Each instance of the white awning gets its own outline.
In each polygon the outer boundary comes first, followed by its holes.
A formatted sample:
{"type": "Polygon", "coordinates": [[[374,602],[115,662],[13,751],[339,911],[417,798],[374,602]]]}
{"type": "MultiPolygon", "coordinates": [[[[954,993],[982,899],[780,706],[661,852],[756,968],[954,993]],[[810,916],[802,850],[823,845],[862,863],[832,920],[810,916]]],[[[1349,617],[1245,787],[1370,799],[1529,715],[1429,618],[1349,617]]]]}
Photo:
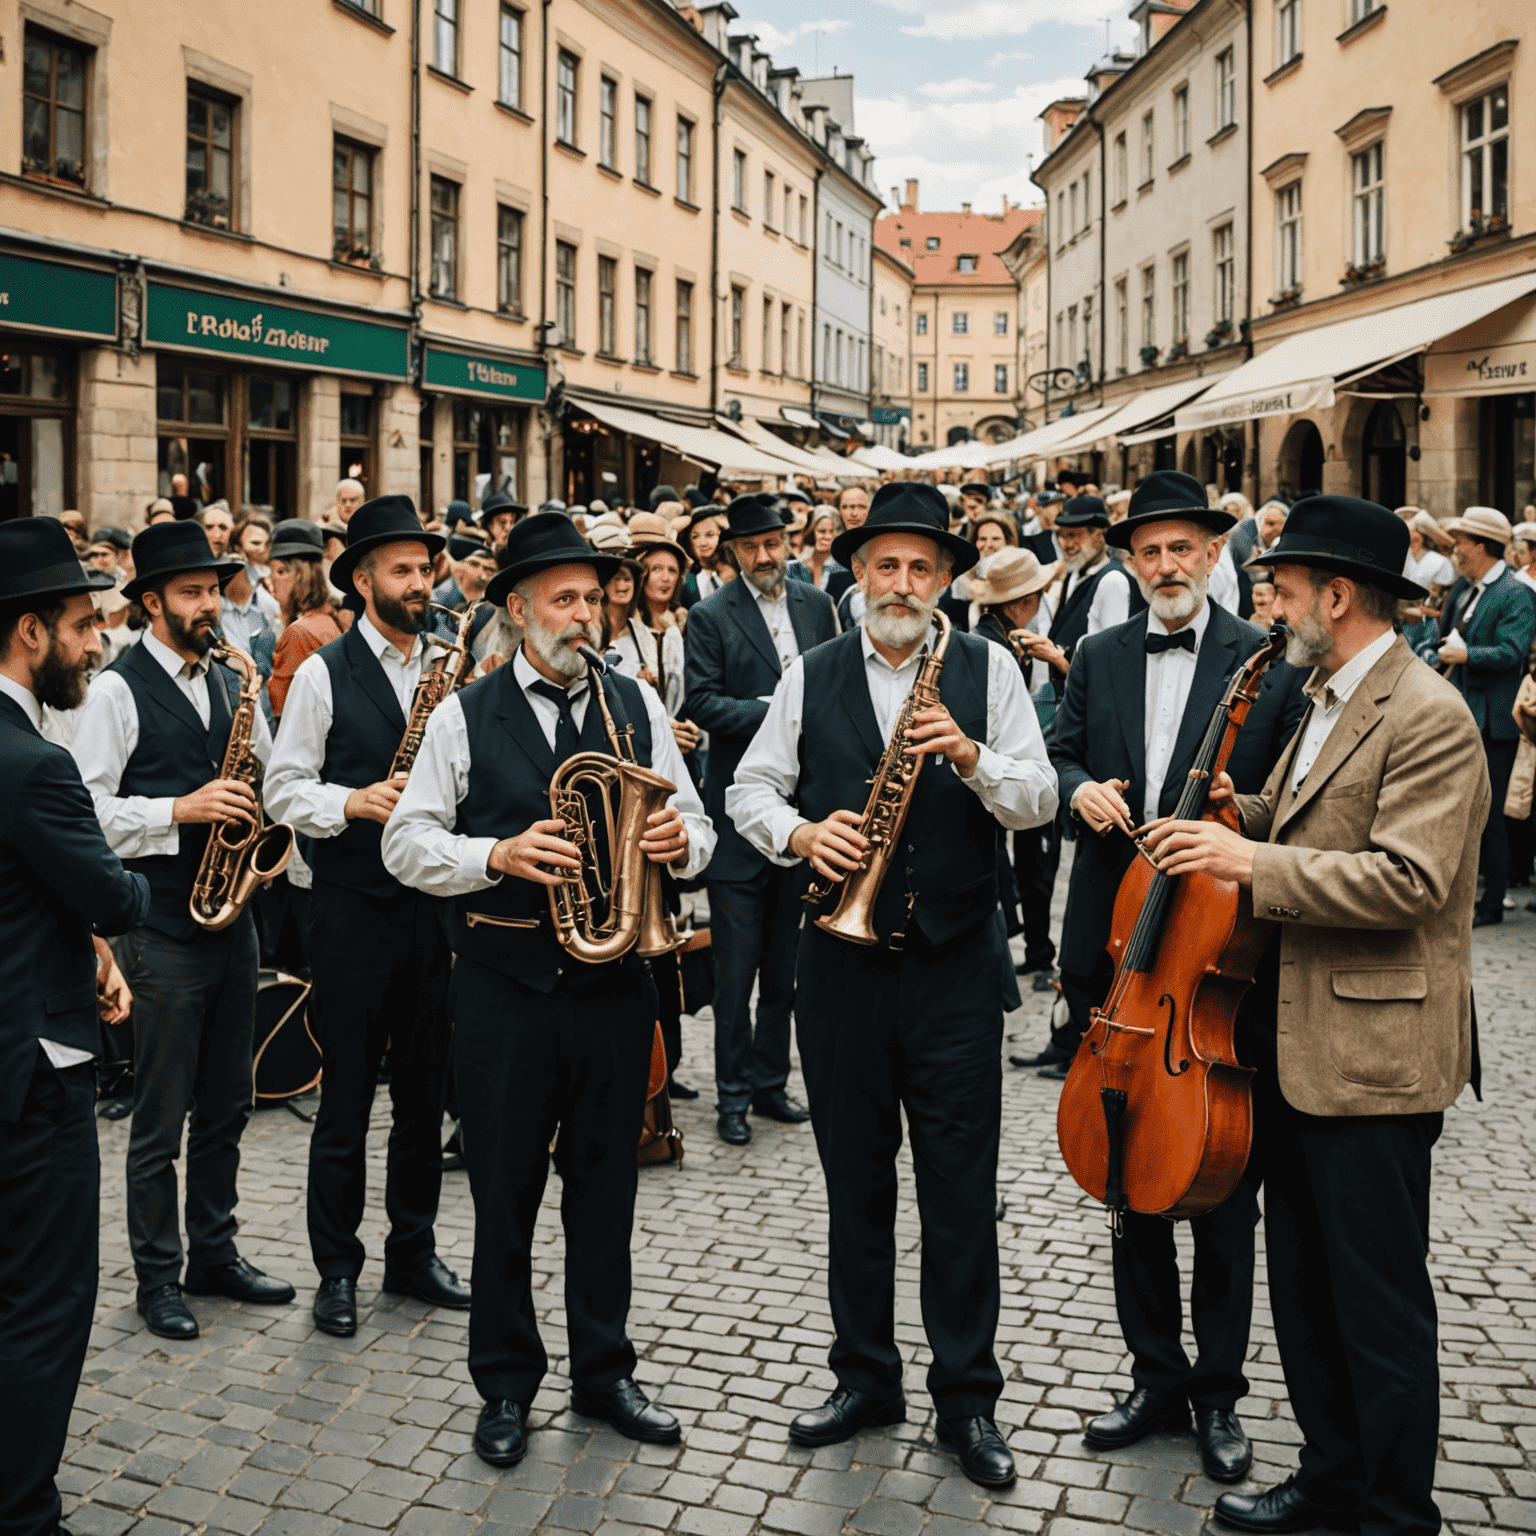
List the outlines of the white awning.
{"type": "Polygon", "coordinates": [[[900,471],[911,467],[914,459],[882,444],[870,444],[854,450],[851,457],[869,468],[879,471],[900,471]]]}
{"type": "MultiPolygon", "coordinates": [[[[1190,378],[1145,389],[1112,408],[1110,412],[1052,447],[1052,454],[1064,456],[1084,451],[1100,441],[1115,439],[1126,445],[1130,440],[1126,435],[1160,421],[1208,390],[1233,370],[1226,370],[1221,375],[1190,378]]],[[[1173,430],[1169,428],[1154,435],[1162,436],[1173,430]]]]}
{"type": "Polygon", "coordinates": [[[797,466],[719,431],[671,422],[647,413],[573,397],[572,405],[615,430],[657,442],[683,458],[726,474],[734,474],[749,478],[781,478],[795,472],[797,466]]]}
{"type": "Polygon", "coordinates": [[[776,436],[759,421],[747,415],[736,421],[724,416],[717,416],[717,420],[725,433],[738,435],[763,452],[782,459],[803,474],[825,479],[829,471],[813,451],[796,446],[776,436]]]}
{"type": "Polygon", "coordinates": [[[1527,298],[1440,340],[1427,352],[1424,362],[1424,393],[1425,397],[1474,396],[1528,392],[1536,388],[1536,301],[1527,298]]]}
{"type": "Polygon", "coordinates": [[[789,424],[806,429],[815,430],[820,430],[820,422],[809,411],[790,406],[780,406],[780,415],[789,424]]]}
{"type": "Polygon", "coordinates": [[[1197,430],[1265,416],[1288,415],[1334,404],[1337,390],[1385,367],[1428,349],[1431,345],[1536,291],[1535,273],[1439,295],[1292,335],[1240,366],[1196,402],[1177,412],[1177,431],[1197,430]]]}

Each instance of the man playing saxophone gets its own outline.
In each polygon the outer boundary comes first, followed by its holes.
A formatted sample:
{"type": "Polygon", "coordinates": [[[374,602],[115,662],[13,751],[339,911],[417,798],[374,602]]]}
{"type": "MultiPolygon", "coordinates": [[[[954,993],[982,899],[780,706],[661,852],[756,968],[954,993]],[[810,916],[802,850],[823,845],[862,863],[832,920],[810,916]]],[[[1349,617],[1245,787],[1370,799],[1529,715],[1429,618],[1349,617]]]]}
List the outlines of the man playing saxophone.
{"type": "Polygon", "coordinates": [[[851,568],[867,603],[861,625],[790,663],[725,800],[740,835],[779,865],[804,861],[802,877],[811,892],[831,891],[810,908],[801,932],[796,983],[797,1037],[829,1203],[829,1298],[836,1337],[829,1356],[838,1387],[824,1405],[796,1417],[788,1433],[798,1445],[822,1446],[906,1417],[894,1316],[897,1167],[903,1109],[910,1127],[923,1232],[922,1311],[933,1360],[927,1377],[943,1440],[954,1446],[967,1477],[986,1486],[1007,1486],[1015,1464],[992,1418],[1003,1380],[993,1350],[1000,1300],[995,1191],[1001,1113],[1002,953],[996,914],[996,826],[1019,831],[1052,818],[1058,798],[1034,709],[1013,656],[998,646],[933,625],[938,598],[953,575],[976,563],[975,547],[948,532],[947,504],[932,486],[895,481],[877,492],[866,523],[835,541],[833,556],[851,568]]]}
{"type": "Polygon", "coordinates": [[[409,498],[385,495],[358,508],[350,521],[348,546],[332,565],[331,582],[362,601],[363,611],[349,630],[300,664],[290,688],[265,782],[267,810],[309,839],[307,859],[314,876],[309,945],[314,983],[311,1014],[322,1049],[324,1090],[310,1143],[307,1218],[312,1255],[320,1280],[314,1305],[316,1326],[333,1335],[350,1336],[357,1328],[357,1285],[366,1255],[358,1233],[366,1202],[365,1144],[384,1046],[390,1046],[392,1118],[385,1173],[384,1289],[458,1311],[469,1307],[470,1290],[437,1256],[434,1230],[442,1178],[440,1134],[449,1033],[447,1007],[450,953],[433,901],[386,872],[379,845],[405,779],[392,774],[420,679],[439,653],[427,640],[433,557],[443,548],[443,536],[425,532],[409,498]]]}
{"type": "Polygon", "coordinates": [[[414,768],[382,835],[383,866],[397,881],[446,901],[456,958],[449,995],[465,1157],[476,1214],[468,1367],[484,1402],[473,1443],[490,1465],[511,1466],[526,1454],[529,1410],[547,1368],[532,1296],[531,1251],[552,1141],[563,1188],[565,1298],[574,1412],[603,1419],[631,1438],[668,1444],[679,1439],[679,1423],[634,1384],[636,1353],[626,1333],[638,1146],[656,1013],[640,936],[628,947],[606,941],[581,955],[622,902],[594,890],[593,870],[620,870],[612,885],[631,896],[647,887],[652,864],[689,878],[707,862],[715,836],[688,776],[660,699],[645,685],[612,673],[595,677],[577,647],[597,647],[604,586],[621,562],[593,551],[562,513],[527,517],[512,530],[487,596],[525,636],[511,660],[433,710],[414,768]],[[604,791],[566,789],[571,758],[592,754],[611,763],[632,751],[635,771],[614,773],[666,801],[640,818],[627,791],[611,807],[614,825],[633,820],[637,832],[610,847],[604,791]],[[551,784],[585,800],[589,819],[552,816],[551,784]],[[569,895],[557,928],[551,895],[556,886],[569,895]],[[562,933],[572,911],[583,913],[575,936],[562,933]]]}
{"type": "MultiPolygon", "coordinates": [[[[255,822],[260,816],[248,757],[239,776],[225,776],[224,767],[240,697],[235,676],[212,660],[222,587],[242,566],[215,556],[200,524],[186,521],[156,524],[133,539],[134,579],[122,589],[149,616],[149,629],[90,686],[71,748],[109,844],[128,869],[147,876],[151,897],[148,917],[122,939],[126,975],[134,995],[135,1106],[126,1160],[127,1220],[138,1283],[138,1307],[152,1333],[178,1341],[198,1337],[198,1326],[181,1293],[221,1294],[249,1303],[282,1303],[294,1299],[293,1286],[262,1273],[237,1254],[235,1210],[240,1138],[251,1110],[258,944],[250,909],[215,931],[194,921],[189,905],[212,827],[227,821],[255,822]],[[190,1115],[186,1154],[187,1267],[184,1276],[175,1163],[190,1115]]],[[[272,739],[258,708],[251,715],[249,755],[265,763],[272,739]]]]}

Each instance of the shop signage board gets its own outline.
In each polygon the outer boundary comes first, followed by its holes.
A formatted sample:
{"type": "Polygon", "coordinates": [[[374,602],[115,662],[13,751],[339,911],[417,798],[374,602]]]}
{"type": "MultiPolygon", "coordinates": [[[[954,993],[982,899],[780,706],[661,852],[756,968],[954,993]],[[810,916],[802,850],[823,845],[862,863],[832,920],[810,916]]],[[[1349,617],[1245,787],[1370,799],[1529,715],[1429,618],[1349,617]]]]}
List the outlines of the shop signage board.
{"type": "Polygon", "coordinates": [[[14,327],[115,341],[117,334],[117,286],[115,273],[0,251],[0,327],[14,327]]]}
{"type": "Polygon", "coordinates": [[[871,421],[878,425],[893,425],[911,421],[911,409],[892,407],[876,406],[871,409],[871,421]]]}
{"type": "Polygon", "coordinates": [[[1427,353],[1425,360],[1424,393],[1428,396],[1475,396],[1536,391],[1536,339],[1524,339],[1479,348],[1427,353]]]}
{"type": "Polygon", "coordinates": [[[429,343],[424,350],[422,387],[523,402],[542,403],[546,392],[545,369],[450,349],[429,343]]]}

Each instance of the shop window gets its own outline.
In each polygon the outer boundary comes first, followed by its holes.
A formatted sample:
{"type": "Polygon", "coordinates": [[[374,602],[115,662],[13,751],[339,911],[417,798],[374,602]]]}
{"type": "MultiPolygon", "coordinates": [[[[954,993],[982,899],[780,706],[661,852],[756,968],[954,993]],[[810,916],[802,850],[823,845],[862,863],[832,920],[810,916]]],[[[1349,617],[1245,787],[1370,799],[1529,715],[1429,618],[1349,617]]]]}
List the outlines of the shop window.
{"type": "Polygon", "coordinates": [[[364,484],[366,496],[375,495],[373,470],[374,464],[374,400],[370,395],[345,391],[340,396],[339,440],[340,449],[338,478],[354,478],[364,484]]]}
{"type": "Polygon", "coordinates": [[[418,414],[418,506],[436,509],[438,504],[435,493],[435,425],[436,403],[433,397],[429,396],[421,401],[418,414]]]}
{"type": "Polygon", "coordinates": [[[504,491],[516,499],[519,493],[521,429],[522,413],[455,401],[453,408],[453,496],[477,507],[494,491],[504,491]]]}
{"type": "Polygon", "coordinates": [[[500,12],[498,100],[504,105],[521,110],[522,54],[522,12],[512,6],[502,5],[500,12]]]}
{"type": "Polygon", "coordinates": [[[611,358],[617,355],[616,336],[616,307],[617,261],[612,257],[598,256],[598,353],[611,358]]]}
{"type": "Polygon", "coordinates": [[[230,449],[228,378],[220,373],[160,365],[157,369],[156,400],[158,451],[157,495],[187,494],[204,503],[228,495],[227,463],[230,449]]]}
{"type": "Polygon", "coordinates": [[[431,214],[431,251],[430,292],[433,297],[457,301],[459,288],[459,186],[450,180],[434,176],[431,180],[430,194],[431,214]]]}
{"type": "Polygon", "coordinates": [[[338,137],[333,144],[333,253],[336,260],[361,265],[375,265],[372,216],[375,150],[338,137]]]}
{"type": "Polygon", "coordinates": [[[1462,145],[1462,229],[1471,232],[1508,227],[1509,104],[1507,86],[1502,86],[1461,106],[1462,145]]]}
{"type": "Polygon", "coordinates": [[[73,501],[72,458],[73,397],[69,358],[64,354],[19,348],[11,340],[0,342],[0,520],[65,510],[73,501]]]}
{"type": "Polygon", "coordinates": [[[573,350],[577,346],[576,323],[576,246],[564,242],[556,242],[556,322],[560,335],[560,345],[573,350]]]}
{"type": "Polygon", "coordinates": [[[520,316],[523,312],[522,289],[522,263],[524,216],[521,211],[498,204],[497,262],[498,284],[498,308],[501,313],[520,316]]]}
{"type": "Polygon", "coordinates": [[[187,132],[185,202],[185,220],[223,230],[238,229],[234,197],[235,163],[236,103],[190,85],[187,94],[187,132]]]}
{"type": "Polygon", "coordinates": [[[90,50],[29,25],[25,29],[23,71],[23,141],[22,172],[82,189],[86,186],[86,98],[90,50]]]}
{"type": "Polygon", "coordinates": [[[1406,442],[1403,424],[1396,405],[1383,401],[1373,409],[1367,423],[1362,454],[1362,496],[1381,505],[1395,508],[1406,501],[1406,442]]]}
{"type": "Polygon", "coordinates": [[[1503,510],[1517,523],[1521,510],[1536,502],[1536,393],[1522,393],[1485,397],[1480,400],[1480,503],[1503,510]]]}
{"type": "Polygon", "coordinates": [[[295,383],[291,379],[250,376],[246,381],[244,505],[281,517],[294,515],[296,508],[297,427],[295,383]]]}

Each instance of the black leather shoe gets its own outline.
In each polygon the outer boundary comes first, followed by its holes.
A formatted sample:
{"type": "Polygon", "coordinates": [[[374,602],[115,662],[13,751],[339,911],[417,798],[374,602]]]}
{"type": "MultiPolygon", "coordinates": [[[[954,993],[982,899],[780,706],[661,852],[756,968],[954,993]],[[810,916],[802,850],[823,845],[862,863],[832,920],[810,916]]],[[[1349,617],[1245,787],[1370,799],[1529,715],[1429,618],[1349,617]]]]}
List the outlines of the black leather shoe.
{"type": "Polygon", "coordinates": [[[1040,1068],[1070,1063],[1072,1054],[1052,1044],[1048,1044],[1045,1048],[1033,1056],[1010,1055],[1009,1060],[1010,1064],[1019,1068],[1040,1068]]]}
{"type": "Polygon", "coordinates": [[[348,1277],[322,1278],[313,1306],[313,1316],[316,1326],[326,1333],[338,1337],[352,1337],[357,1329],[356,1281],[348,1277]]]}
{"type": "Polygon", "coordinates": [[[183,1279],[183,1289],[191,1294],[206,1295],[216,1294],[244,1302],[259,1304],[281,1304],[293,1301],[296,1294],[293,1285],[262,1273],[241,1257],[227,1265],[202,1269],[188,1268],[183,1279]]]}
{"type": "Polygon", "coordinates": [[[627,1437],[639,1441],[661,1444],[676,1444],[681,1438],[680,1422],[668,1411],[651,1403],[642,1389],[631,1378],[624,1378],[601,1390],[572,1386],[571,1409],[575,1414],[604,1421],[627,1437]]]}
{"type": "Polygon", "coordinates": [[[752,1131],[744,1112],[724,1112],[719,1115],[717,1122],[717,1133],[720,1139],[729,1144],[739,1146],[748,1144],[752,1138],[752,1131]]]}
{"type": "Polygon", "coordinates": [[[1195,1409],[1195,1434],[1204,1473],[1213,1481],[1223,1483],[1238,1483],[1247,1473],[1253,1461],[1252,1447],[1235,1412],[1208,1409],[1195,1409]]]}
{"type": "Polygon", "coordinates": [[[1158,1430],[1181,1431],[1190,1428],[1190,1412],[1187,1400],[1177,1393],[1138,1387],[1114,1409],[1089,1421],[1083,1434],[1088,1444],[1097,1448],[1113,1448],[1127,1446],[1158,1430]]]}
{"type": "Polygon", "coordinates": [[[1215,1520],[1225,1527],[1266,1536],[1277,1536],[1319,1528],[1349,1533],[1359,1531],[1359,1516],[1319,1504],[1295,1486],[1294,1477],[1289,1477],[1273,1488],[1257,1495],[1222,1493],[1215,1503],[1215,1520]]]}
{"type": "Polygon", "coordinates": [[[980,1416],[937,1421],[937,1440],[954,1448],[965,1476],[974,1483],[987,1488],[1009,1487],[1016,1479],[1016,1469],[1013,1457],[992,1420],[980,1416]]]}
{"type": "Polygon", "coordinates": [[[789,1124],[804,1123],[810,1119],[810,1113],[808,1109],[791,1098],[785,1090],[779,1089],[771,1092],[754,1095],[751,1108],[754,1114],[789,1124]]]}
{"type": "Polygon", "coordinates": [[[150,1331],[160,1337],[175,1340],[191,1340],[199,1337],[199,1326],[183,1300],[180,1287],[175,1284],[166,1284],[140,1296],[137,1307],[150,1331]]]}
{"type": "Polygon", "coordinates": [[[473,1439],[476,1454],[488,1464],[498,1467],[510,1467],[521,1461],[527,1452],[526,1426],[527,1410],[523,1405],[507,1400],[489,1400],[482,1408],[473,1439]]]}
{"type": "Polygon", "coordinates": [[[793,1443],[810,1447],[825,1446],[850,1439],[866,1427],[889,1425],[906,1422],[905,1397],[899,1392],[881,1399],[855,1389],[837,1388],[821,1407],[801,1413],[790,1424],[787,1435],[793,1443]]]}
{"type": "Polygon", "coordinates": [[[1037,993],[1043,993],[1058,989],[1058,979],[1055,972],[1048,968],[1037,973],[1032,984],[1032,990],[1037,993]]]}
{"type": "Polygon", "coordinates": [[[1495,912],[1489,911],[1475,911],[1471,924],[1474,929],[1482,927],[1501,924],[1503,919],[1502,911],[1495,912]]]}
{"type": "Polygon", "coordinates": [[[389,1293],[409,1296],[433,1306],[456,1310],[468,1310],[471,1303],[471,1287],[448,1269],[436,1254],[431,1255],[411,1271],[386,1269],[382,1288],[389,1293]]]}
{"type": "Polygon", "coordinates": [[[690,1101],[697,1100],[700,1096],[699,1090],[672,1076],[668,1077],[668,1093],[672,1099],[680,1101],[690,1101]]]}
{"type": "Polygon", "coordinates": [[[1062,1082],[1066,1080],[1070,1064],[1069,1062],[1059,1062],[1059,1063],[1041,1068],[1036,1074],[1039,1078],[1062,1082]]]}

